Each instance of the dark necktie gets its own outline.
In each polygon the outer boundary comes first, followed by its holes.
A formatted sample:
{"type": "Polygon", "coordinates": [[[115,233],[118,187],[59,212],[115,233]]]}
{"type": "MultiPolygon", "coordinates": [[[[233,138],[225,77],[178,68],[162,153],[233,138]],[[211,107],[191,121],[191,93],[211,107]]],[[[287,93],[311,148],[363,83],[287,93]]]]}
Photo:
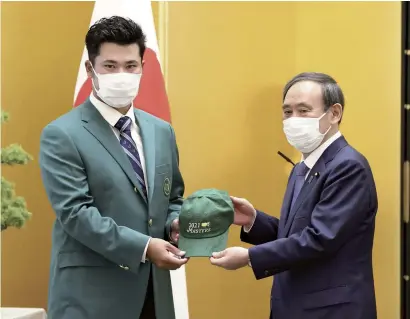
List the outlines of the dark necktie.
{"type": "Polygon", "coordinates": [[[306,174],[308,173],[309,169],[304,162],[300,162],[295,168],[295,181],[291,206],[291,210],[300,192],[305,181],[306,174]]]}
{"type": "Polygon", "coordinates": [[[131,128],[132,122],[130,118],[126,116],[122,116],[114,126],[119,130],[120,136],[120,143],[130,162],[136,174],[137,178],[140,183],[145,196],[147,195],[146,190],[146,185],[143,171],[138,151],[135,143],[131,135],[131,128]]]}

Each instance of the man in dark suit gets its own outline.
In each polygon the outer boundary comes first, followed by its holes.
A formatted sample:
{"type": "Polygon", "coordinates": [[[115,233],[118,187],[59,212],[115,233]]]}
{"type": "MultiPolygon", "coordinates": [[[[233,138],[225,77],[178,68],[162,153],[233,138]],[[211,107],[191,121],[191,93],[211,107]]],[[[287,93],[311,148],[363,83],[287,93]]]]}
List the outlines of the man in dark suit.
{"type": "Polygon", "coordinates": [[[145,36],[139,26],[133,21],[119,17],[103,18],[91,27],[86,36],[86,42],[89,58],[85,66],[93,85],[93,92],[86,102],[48,124],[42,132],[40,150],[40,165],[44,185],[56,218],[53,230],[49,289],[48,312],[50,319],[175,319],[171,282],[169,270],[176,269],[188,262],[183,253],[169,241],[178,242],[178,218],[182,203],[184,184],[179,168],[178,151],[174,131],[170,124],[133,107],[133,101],[138,93],[143,66],[145,46],[145,36]]]}
{"type": "Polygon", "coordinates": [[[271,319],[373,319],[377,318],[372,263],[372,253],[375,225],[375,218],[378,207],[377,195],[372,172],[366,158],[351,146],[339,132],[344,106],[344,96],[338,84],[330,76],[319,73],[302,73],[293,78],[285,87],[283,97],[283,118],[284,132],[290,144],[303,154],[303,160],[294,167],[290,175],[279,219],[257,210],[246,199],[232,197],[235,209],[235,224],[242,226],[241,240],[254,245],[249,249],[234,247],[214,253],[210,263],[227,269],[237,269],[249,264],[257,279],[275,276],[271,294],[271,319]]]}

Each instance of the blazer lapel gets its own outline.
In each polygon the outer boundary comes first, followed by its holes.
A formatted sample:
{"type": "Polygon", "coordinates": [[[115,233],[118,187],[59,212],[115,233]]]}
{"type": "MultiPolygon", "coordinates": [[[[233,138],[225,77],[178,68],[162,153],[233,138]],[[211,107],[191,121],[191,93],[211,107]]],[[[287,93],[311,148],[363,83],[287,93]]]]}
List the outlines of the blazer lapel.
{"type": "Polygon", "coordinates": [[[323,172],[325,168],[325,164],[323,158],[319,158],[319,159],[310,171],[294,204],[289,214],[289,217],[287,218],[283,235],[285,238],[289,232],[295,216],[301,205],[315,185],[319,176],[321,172],[323,172]]]}
{"type": "Polygon", "coordinates": [[[327,163],[330,162],[339,151],[348,145],[346,139],[342,136],[337,139],[326,149],[313,167],[310,171],[300,192],[296,201],[289,214],[289,216],[285,222],[285,228],[282,234],[285,238],[289,233],[290,229],[296,214],[307,197],[315,185],[321,173],[324,172],[327,163]]]}
{"type": "Polygon", "coordinates": [[[278,231],[278,238],[282,238],[283,230],[284,232],[284,227],[288,218],[290,206],[291,204],[293,193],[295,181],[295,177],[294,168],[291,173],[285,193],[280,215],[278,231]]]}
{"type": "Polygon", "coordinates": [[[87,100],[82,111],[82,117],[83,125],[104,147],[111,156],[115,159],[132,183],[138,190],[142,197],[146,200],[141,188],[140,184],[132,167],[130,162],[120,144],[111,127],[89,100],[87,100]]]}
{"type": "Polygon", "coordinates": [[[155,130],[154,126],[138,109],[134,110],[137,123],[139,127],[144,151],[146,173],[147,177],[148,195],[148,202],[152,201],[153,189],[154,191],[155,169],[156,165],[155,160],[156,151],[155,134],[155,130]]]}

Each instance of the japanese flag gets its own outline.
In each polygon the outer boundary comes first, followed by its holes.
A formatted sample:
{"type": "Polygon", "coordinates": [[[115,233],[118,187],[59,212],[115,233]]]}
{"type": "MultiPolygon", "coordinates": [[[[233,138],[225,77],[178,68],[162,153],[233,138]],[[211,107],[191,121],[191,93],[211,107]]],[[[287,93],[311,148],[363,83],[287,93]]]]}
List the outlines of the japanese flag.
{"type": "MultiPolygon", "coordinates": [[[[143,59],[145,62],[138,95],[134,101],[134,106],[158,117],[170,122],[170,109],[165,88],[165,84],[159,60],[159,51],[151,5],[150,0],[96,0],[91,19],[90,26],[103,17],[108,17],[116,15],[125,17],[133,20],[140,25],[147,38],[146,49],[143,59]]],[[[74,97],[74,106],[77,106],[85,101],[92,91],[92,87],[91,80],[87,76],[84,64],[88,57],[85,46],[79,68],[74,97]]]]}
{"type": "MultiPolygon", "coordinates": [[[[126,17],[131,19],[140,25],[147,38],[146,46],[147,46],[143,59],[145,62],[138,95],[134,101],[134,106],[166,121],[170,122],[170,109],[165,88],[165,84],[159,60],[159,51],[151,5],[150,0],[96,0],[90,23],[90,26],[103,17],[109,17],[114,15],[126,17]]],[[[184,266],[175,271],[171,271],[171,277],[176,319],[189,319],[185,269],[184,266]]],[[[74,97],[74,106],[77,106],[84,102],[92,92],[92,86],[91,81],[87,76],[85,68],[85,61],[89,58],[85,46],[79,68],[74,97]]]]}

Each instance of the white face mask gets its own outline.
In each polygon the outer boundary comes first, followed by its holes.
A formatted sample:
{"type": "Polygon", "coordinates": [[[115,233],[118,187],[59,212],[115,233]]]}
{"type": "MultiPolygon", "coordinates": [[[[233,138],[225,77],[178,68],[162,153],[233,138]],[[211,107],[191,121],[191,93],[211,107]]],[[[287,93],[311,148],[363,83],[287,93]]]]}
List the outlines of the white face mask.
{"type": "Polygon", "coordinates": [[[289,143],[291,145],[302,153],[310,153],[318,147],[322,142],[324,137],[330,129],[331,127],[323,134],[320,132],[319,127],[320,119],[327,113],[325,113],[318,118],[296,117],[292,117],[287,119],[283,121],[283,129],[289,143]]]}
{"type": "Polygon", "coordinates": [[[110,106],[114,108],[119,108],[124,107],[131,104],[134,99],[138,94],[140,82],[142,74],[128,73],[118,73],[98,74],[93,70],[98,80],[99,91],[97,90],[93,79],[92,83],[95,91],[100,99],[110,106]]]}

